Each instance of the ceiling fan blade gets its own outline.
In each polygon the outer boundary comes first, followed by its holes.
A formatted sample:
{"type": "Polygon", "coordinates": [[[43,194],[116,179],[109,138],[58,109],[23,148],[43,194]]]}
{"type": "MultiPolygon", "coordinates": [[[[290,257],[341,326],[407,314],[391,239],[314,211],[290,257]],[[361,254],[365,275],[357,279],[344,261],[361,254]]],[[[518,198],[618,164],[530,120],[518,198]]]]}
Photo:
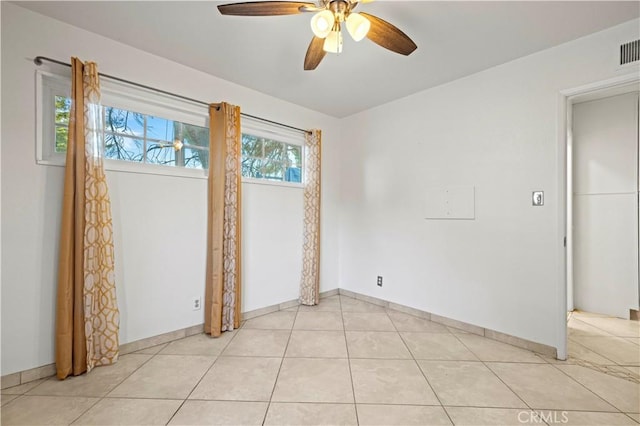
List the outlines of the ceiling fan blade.
{"type": "Polygon", "coordinates": [[[317,67],[324,57],[326,53],[323,48],[324,43],[324,39],[314,36],[309,46],[305,56],[304,65],[304,70],[313,70],[317,67]]]}
{"type": "Polygon", "coordinates": [[[298,14],[302,12],[301,8],[309,8],[317,6],[313,3],[307,2],[279,1],[259,1],[255,2],[248,2],[234,3],[219,5],[218,9],[222,15],[251,16],[264,16],[287,15],[298,14]]]}
{"type": "Polygon", "coordinates": [[[403,32],[393,25],[375,16],[366,13],[360,12],[361,15],[367,18],[370,22],[371,26],[367,36],[373,42],[391,51],[404,55],[408,55],[417,49],[417,45],[403,32]]]}
{"type": "Polygon", "coordinates": [[[324,7],[319,7],[315,5],[310,5],[312,6],[303,5],[305,6],[302,6],[298,9],[302,12],[318,12],[326,10],[326,8],[324,7]]]}

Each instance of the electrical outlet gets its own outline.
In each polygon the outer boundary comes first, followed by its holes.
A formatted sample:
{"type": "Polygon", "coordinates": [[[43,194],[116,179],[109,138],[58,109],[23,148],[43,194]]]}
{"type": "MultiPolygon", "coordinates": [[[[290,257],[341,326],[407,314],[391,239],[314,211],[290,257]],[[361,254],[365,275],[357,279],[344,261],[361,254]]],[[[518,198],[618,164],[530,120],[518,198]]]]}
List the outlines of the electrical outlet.
{"type": "Polygon", "coordinates": [[[200,310],[201,308],[201,298],[199,297],[193,297],[192,302],[192,310],[200,310]]]}
{"type": "Polygon", "coordinates": [[[377,286],[378,286],[382,287],[383,283],[383,277],[381,276],[377,276],[377,286]]]}

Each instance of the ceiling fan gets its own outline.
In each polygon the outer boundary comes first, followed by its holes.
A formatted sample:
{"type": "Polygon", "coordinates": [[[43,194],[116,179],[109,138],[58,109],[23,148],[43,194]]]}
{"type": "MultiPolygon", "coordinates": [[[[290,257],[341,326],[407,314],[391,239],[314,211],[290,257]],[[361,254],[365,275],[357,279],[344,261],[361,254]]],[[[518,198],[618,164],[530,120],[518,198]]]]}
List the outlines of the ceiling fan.
{"type": "Polygon", "coordinates": [[[418,48],[416,44],[403,32],[393,25],[371,14],[353,12],[359,3],[366,3],[374,0],[318,0],[319,3],[286,1],[260,1],[235,3],[219,5],[218,9],[222,15],[255,16],[291,15],[307,12],[316,12],[311,21],[311,26],[314,36],[307,50],[304,63],[304,70],[314,70],[319,64],[327,53],[342,53],[342,25],[346,26],[348,32],[355,41],[359,41],[366,37],[375,43],[389,50],[404,55],[408,55],[418,48]]]}

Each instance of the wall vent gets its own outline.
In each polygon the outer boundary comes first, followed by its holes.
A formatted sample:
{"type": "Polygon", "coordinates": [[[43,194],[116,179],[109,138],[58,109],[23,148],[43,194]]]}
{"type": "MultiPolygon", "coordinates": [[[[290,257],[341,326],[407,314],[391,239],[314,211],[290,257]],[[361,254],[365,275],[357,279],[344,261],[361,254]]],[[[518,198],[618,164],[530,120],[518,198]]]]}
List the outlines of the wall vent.
{"type": "Polygon", "coordinates": [[[624,65],[632,63],[640,60],[640,39],[620,45],[620,65],[624,65]]]}

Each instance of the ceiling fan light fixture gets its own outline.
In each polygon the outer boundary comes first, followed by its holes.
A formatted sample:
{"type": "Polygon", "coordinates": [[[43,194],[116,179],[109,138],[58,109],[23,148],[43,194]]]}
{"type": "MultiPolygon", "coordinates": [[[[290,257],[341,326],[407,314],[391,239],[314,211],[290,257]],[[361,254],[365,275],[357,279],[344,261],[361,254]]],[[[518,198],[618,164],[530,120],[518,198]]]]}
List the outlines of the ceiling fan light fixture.
{"type": "Polygon", "coordinates": [[[362,40],[368,33],[371,26],[370,21],[359,13],[350,13],[346,20],[347,29],[352,38],[357,42],[362,40]]]}
{"type": "Polygon", "coordinates": [[[334,25],[335,20],[334,16],[332,12],[328,10],[324,10],[314,15],[311,20],[311,28],[315,36],[320,38],[324,38],[328,36],[332,29],[334,25]]]}
{"type": "Polygon", "coordinates": [[[330,53],[341,53],[343,46],[343,40],[341,31],[339,30],[332,30],[327,36],[324,41],[323,50],[330,53]]]}

